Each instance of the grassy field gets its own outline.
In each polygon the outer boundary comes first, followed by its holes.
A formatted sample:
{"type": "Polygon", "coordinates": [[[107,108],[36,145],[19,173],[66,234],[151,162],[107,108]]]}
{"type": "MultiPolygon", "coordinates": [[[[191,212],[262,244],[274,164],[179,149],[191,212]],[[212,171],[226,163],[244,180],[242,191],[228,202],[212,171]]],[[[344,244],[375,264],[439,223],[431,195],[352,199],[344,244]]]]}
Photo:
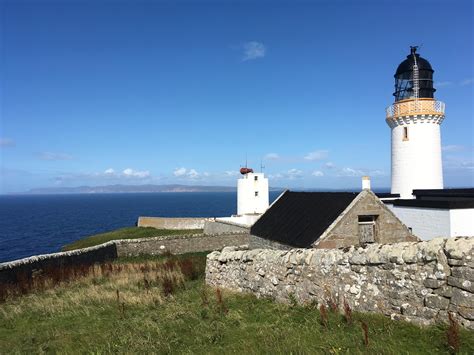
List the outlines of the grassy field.
{"type": "Polygon", "coordinates": [[[74,242],[66,245],[61,250],[65,251],[89,247],[101,244],[112,240],[125,239],[132,239],[156,237],[160,236],[194,234],[202,233],[203,229],[187,230],[156,229],[151,227],[126,227],[128,228],[123,228],[113,231],[105,233],[94,235],[74,242]]]}
{"type": "MultiPolygon", "coordinates": [[[[406,323],[392,321],[382,316],[353,313],[352,319],[328,310],[322,313],[313,305],[301,306],[279,304],[267,299],[257,299],[253,296],[231,293],[206,287],[203,281],[206,254],[194,254],[177,257],[152,257],[120,259],[114,263],[91,267],[88,275],[71,282],[53,286],[48,289],[9,299],[0,305],[0,353],[34,353],[49,352],[72,353],[217,353],[250,353],[295,354],[318,353],[349,354],[367,353],[380,354],[430,354],[450,352],[446,335],[447,325],[422,328],[406,323]],[[367,338],[363,329],[366,324],[367,338]]],[[[460,330],[460,353],[474,354],[474,333],[460,330]]]]}

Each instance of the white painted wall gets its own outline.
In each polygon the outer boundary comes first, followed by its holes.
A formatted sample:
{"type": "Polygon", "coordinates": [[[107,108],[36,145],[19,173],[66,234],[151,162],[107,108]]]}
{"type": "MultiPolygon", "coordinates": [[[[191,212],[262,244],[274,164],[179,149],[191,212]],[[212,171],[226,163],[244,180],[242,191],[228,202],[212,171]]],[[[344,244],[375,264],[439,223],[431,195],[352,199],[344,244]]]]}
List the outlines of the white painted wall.
{"type": "Polygon", "coordinates": [[[237,191],[237,215],[252,214],[261,214],[265,212],[269,206],[269,188],[268,179],[264,177],[264,173],[249,173],[244,175],[238,180],[237,191]],[[254,195],[257,191],[258,196],[254,195]]]}
{"type": "Polygon", "coordinates": [[[413,198],[412,194],[412,190],[417,189],[443,189],[443,183],[442,165],[441,154],[440,117],[430,117],[424,118],[421,116],[400,118],[395,121],[388,122],[391,127],[391,153],[392,171],[391,176],[392,180],[391,193],[400,194],[402,199],[413,198]],[[404,127],[408,127],[408,139],[404,141],[404,127]]]}
{"type": "Polygon", "coordinates": [[[430,240],[437,237],[450,237],[451,235],[450,210],[446,209],[439,209],[416,207],[412,207],[387,205],[402,222],[408,227],[412,229],[412,233],[423,240],[430,240]]]}
{"type": "Polygon", "coordinates": [[[460,236],[474,236],[474,209],[456,209],[450,210],[450,221],[451,237],[460,236]]]}

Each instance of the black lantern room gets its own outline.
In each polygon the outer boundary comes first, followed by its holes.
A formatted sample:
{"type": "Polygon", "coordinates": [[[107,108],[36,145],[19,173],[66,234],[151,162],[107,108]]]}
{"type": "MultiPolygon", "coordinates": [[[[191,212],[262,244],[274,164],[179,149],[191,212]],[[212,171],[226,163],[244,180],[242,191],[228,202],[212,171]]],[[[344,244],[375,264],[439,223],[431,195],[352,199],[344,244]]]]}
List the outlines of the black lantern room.
{"type": "Polygon", "coordinates": [[[416,53],[418,47],[411,47],[411,52],[403,62],[399,65],[395,74],[395,91],[393,94],[395,97],[395,101],[418,98],[433,98],[436,90],[433,87],[433,70],[429,62],[416,53]],[[416,74],[416,66],[418,70],[416,74]]]}

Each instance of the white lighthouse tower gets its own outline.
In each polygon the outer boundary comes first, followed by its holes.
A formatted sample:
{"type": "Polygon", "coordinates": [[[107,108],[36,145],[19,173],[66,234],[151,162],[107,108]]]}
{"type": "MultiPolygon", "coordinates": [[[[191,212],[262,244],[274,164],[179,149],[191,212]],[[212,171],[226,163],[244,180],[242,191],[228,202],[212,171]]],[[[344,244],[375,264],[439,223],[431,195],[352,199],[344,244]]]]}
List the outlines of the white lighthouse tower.
{"type": "Polygon", "coordinates": [[[434,100],[433,75],[433,70],[429,62],[416,53],[417,47],[411,47],[411,54],[398,66],[395,76],[395,103],[386,109],[386,121],[391,129],[391,193],[400,195],[403,200],[413,198],[412,191],[416,189],[443,189],[443,177],[441,151],[441,145],[440,126],[445,117],[445,103],[434,100]]]}
{"type": "Polygon", "coordinates": [[[252,169],[248,168],[241,168],[240,172],[243,176],[238,180],[237,191],[237,212],[238,216],[263,214],[269,206],[269,188],[268,179],[264,177],[264,173],[254,173],[252,169]]]}

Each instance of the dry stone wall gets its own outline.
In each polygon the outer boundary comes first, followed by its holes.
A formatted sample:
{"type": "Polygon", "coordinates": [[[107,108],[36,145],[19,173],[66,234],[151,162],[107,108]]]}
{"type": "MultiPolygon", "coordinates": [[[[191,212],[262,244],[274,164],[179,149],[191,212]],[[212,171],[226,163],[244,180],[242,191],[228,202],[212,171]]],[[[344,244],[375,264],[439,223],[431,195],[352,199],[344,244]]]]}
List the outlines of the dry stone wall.
{"type": "Polygon", "coordinates": [[[203,229],[206,221],[214,221],[214,218],[178,218],[156,217],[146,217],[142,216],[138,218],[137,225],[139,227],[151,227],[159,229],[203,229]]]}
{"type": "Polygon", "coordinates": [[[221,249],[226,246],[243,244],[248,243],[248,233],[215,235],[213,236],[199,234],[180,236],[164,236],[152,238],[115,240],[91,247],[64,252],[40,255],[3,263],[0,263],[0,286],[8,284],[14,284],[21,280],[30,280],[36,275],[62,269],[72,266],[77,267],[82,265],[86,266],[112,260],[124,256],[159,255],[168,252],[175,254],[181,254],[193,252],[201,252],[221,249]]]}
{"type": "Polygon", "coordinates": [[[204,228],[204,234],[210,235],[214,235],[234,233],[250,233],[250,228],[228,222],[216,221],[206,221],[204,228]]]}
{"type": "Polygon", "coordinates": [[[208,235],[199,234],[195,235],[189,235],[170,238],[171,237],[159,237],[143,239],[122,240],[116,241],[117,253],[118,257],[127,256],[150,255],[158,255],[167,252],[174,254],[181,254],[195,252],[199,252],[215,250],[219,250],[226,246],[244,244],[248,243],[248,233],[234,234],[208,235]]]}
{"type": "Polygon", "coordinates": [[[112,260],[117,258],[117,250],[114,242],[109,242],[96,246],[71,251],[47,254],[39,255],[4,263],[0,263],[0,287],[5,284],[16,284],[20,279],[27,280],[31,280],[35,274],[39,274],[45,271],[50,271],[54,269],[60,270],[72,266],[86,266],[107,261],[112,260]]]}
{"type": "Polygon", "coordinates": [[[206,282],[210,285],[242,292],[250,292],[260,297],[270,297],[280,301],[287,302],[294,297],[299,303],[311,302],[326,303],[332,299],[341,306],[345,299],[354,310],[366,312],[378,312],[396,319],[403,319],[425,325],[440,321],[446,321],[450,311],[464,327],[474,329],[474,237],[463,237],[447,239],[438,238],[427,242],[407,242],[387,245],[375,244],[365,247],[352,247],[344,249],[293,249],[288,251],[261,249],[248,250],[246,246],[240,247],[226,247],[220,252],[213,252],[207,256],[206,282]]]}

